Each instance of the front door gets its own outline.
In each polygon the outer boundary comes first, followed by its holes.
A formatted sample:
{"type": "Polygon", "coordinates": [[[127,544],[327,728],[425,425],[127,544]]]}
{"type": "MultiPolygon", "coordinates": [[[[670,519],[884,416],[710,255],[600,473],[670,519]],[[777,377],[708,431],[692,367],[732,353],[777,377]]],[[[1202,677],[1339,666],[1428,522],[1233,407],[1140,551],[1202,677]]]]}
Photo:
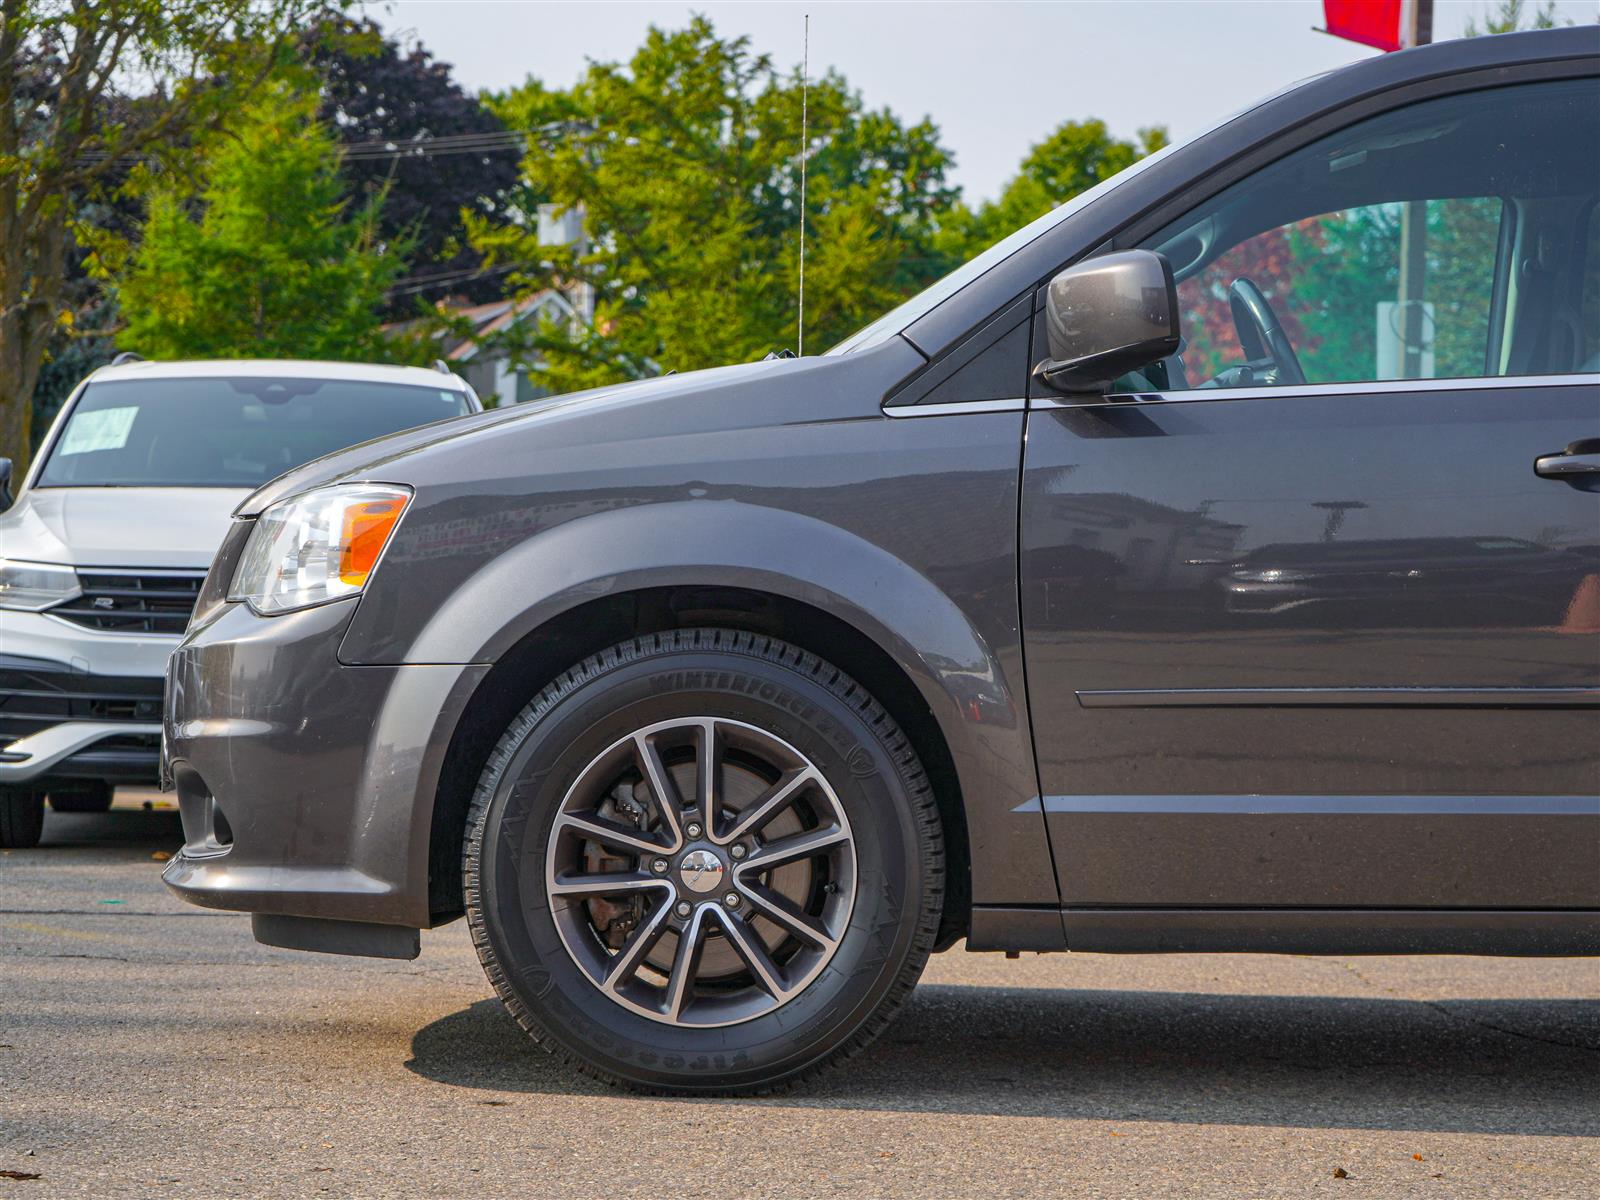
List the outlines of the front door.
{"type": "Polygon", "coordinates": [[[1023,622],[1042,796],[1065,903],[1071,906],[1218,908],[1600,907],[1600,476],[1586,472],[1600,440],[1600,179],[1562,148],[1575,131],[1600,131],[1595,83],[1532,84],[1453,96],[1401,108],[1302,149],[1227,190],[1142,243],[1167,254],[1179,279],[1186,343],[1178,357],[1122,384],[1122,397],[1087,403],[1031,400],[1022,499],[1023,622]],[[1275,326],[1292,350],[1274,354],[1275,326]]]}

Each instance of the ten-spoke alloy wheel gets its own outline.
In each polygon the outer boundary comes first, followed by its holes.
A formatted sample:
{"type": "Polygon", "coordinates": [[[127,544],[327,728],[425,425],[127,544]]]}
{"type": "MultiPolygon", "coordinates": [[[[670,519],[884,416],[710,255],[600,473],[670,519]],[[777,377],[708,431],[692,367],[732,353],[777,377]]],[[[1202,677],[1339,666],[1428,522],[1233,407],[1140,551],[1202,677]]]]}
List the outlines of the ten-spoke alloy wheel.
{"type": "Polygon", "coordinates": [[[752,1090],[787,1082],[868,1043],[911,987],[929,952],[942,900],[943,852],[932,791],[907,739],[860,685],[814,656],[771,638],[725,630],[686,630],[636,639],[587,660],[550,685],[512,724],[491,757],[475,798],[464,859],[468,915],[484,966],[509,1009],[542,1045],[611,1080],[670,1090],[752,1090]]]}
{"type": "Polygon", "coordinates": [[[607,997],[635,1012],[661,1021],[690,1025],[727,1025],[769,1013],[801,992],[830,961],[848,924],[855,896],[855,859],[848,819],[833,789],[813,763],[786,742],[754,726],[712,716],[654,723],[609,746],[586,767],[559,808],[547,853],[547,888],[555,922],[568,952],[607,997]]]}

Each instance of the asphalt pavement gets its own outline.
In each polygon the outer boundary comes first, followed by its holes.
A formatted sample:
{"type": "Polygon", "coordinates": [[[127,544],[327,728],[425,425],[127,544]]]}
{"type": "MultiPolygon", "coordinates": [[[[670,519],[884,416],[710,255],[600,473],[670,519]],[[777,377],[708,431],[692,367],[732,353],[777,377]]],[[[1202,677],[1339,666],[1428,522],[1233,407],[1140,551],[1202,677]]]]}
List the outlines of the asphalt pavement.
{"type": "Polygon", "coordinates": [[[843,1069],[785,1097],[753,1101],[640,1099],[564,1073],[525,1038],[492,996],[460,923],[423,935],[423,956],[410,964],[310,955],[255,945],[245,918],[193,909],[165,893],[158,856],[177,847],[177,815],[126,796],[102,816],[48,815],[43,847],[0,853],[0,1197],[407,1196],[733,1200],[744,1197],[1595,1197],[1600,1187],[1600,961],[1433,957],[1349,959],[1284,956],[1028,956],[1019,961],[955,950],[935,958],[915,995],[882,1042],[843,1069]]]}

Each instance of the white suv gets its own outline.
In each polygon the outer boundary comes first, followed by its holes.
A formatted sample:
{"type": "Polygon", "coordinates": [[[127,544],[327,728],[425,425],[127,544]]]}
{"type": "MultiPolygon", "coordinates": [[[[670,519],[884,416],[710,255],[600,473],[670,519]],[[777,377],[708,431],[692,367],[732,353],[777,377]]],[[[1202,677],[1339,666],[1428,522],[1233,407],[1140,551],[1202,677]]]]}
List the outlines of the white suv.
{"type": "Polygon", "coordinates": [[[313,458],[389,433],[481,409],[469,385],[444,369],[292,361],[124,362],[127,356],[87,377],[61,409],[13,503],[6,494],[11,464],[0,458],[0,731],[0,847],[33,846],[40,836],[45,795],[61,811],[96,811],[109,807],[116,783],[152,783],[157,779],[163,676],[167,658],[184,631],[202,580],[236,504],[263,482],[313,458]]]}

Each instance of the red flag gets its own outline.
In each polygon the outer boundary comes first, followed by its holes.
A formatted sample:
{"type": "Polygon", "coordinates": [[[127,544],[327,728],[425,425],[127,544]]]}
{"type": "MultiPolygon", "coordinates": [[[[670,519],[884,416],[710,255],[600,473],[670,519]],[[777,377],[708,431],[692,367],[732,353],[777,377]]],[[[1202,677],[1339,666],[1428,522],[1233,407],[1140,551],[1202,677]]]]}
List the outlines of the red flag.
{"type": "Polygon", "coordinates": [[[1402,47],[1402,0],[1324,0],[1327,33],[1386,51],[1396,51],[1402,47]]]}

